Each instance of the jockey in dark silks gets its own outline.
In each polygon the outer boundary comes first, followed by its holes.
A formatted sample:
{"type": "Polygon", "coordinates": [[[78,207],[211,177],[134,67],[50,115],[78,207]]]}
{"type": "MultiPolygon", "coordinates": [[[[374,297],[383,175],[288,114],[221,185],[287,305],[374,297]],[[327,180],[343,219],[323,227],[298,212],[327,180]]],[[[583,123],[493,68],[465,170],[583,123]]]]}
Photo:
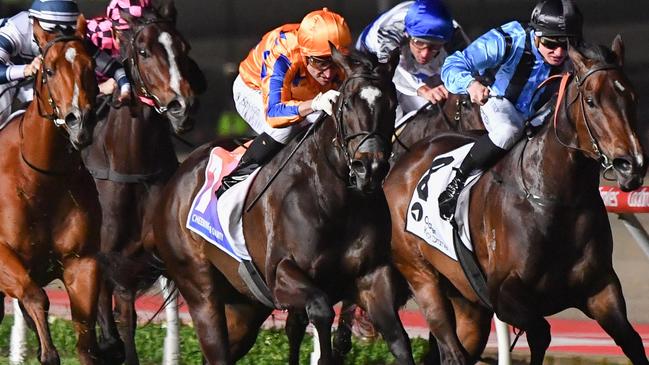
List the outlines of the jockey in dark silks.
{"type": "Polygon", "coordinates": [[[468,176],[475,172],[487,170],[516,143],[522,135],[524,124],[540,107],[539,97],[545,92],[534,92],[542,82],[553,74],[560,73],[566,65],[568,43],[579,41],[582,36],[582,15],[571,0],[545,0],[538,3],[532,12],[530,27],[526,27],[515,21],[491,30],[470,44],[464,51],[454,53],[447,58],[442,68],[442,80],[450,92],[469,94],[473,102],[481,105],[481,115],[488,133],[477,139],[446,189],[438,198],[441,217],[448,220],[454,215],[458,196],[463,188],[468,176]],[[493,84],[489,87],[476,80],[476,75],[483,75],[488,72],[495,73],[493,84]]]}

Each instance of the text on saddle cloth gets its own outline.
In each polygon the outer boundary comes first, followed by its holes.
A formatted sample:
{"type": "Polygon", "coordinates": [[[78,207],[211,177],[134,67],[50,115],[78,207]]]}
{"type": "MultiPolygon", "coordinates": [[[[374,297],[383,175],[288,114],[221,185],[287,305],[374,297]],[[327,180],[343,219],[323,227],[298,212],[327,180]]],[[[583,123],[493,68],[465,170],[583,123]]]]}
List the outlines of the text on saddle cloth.
{"type": "Polygon", "coordinates": [[[205,172],[205,182],[194,198],[187,218],[186,227],[238,261],[251,260],[243,237],[242,218],[242,213],[247,193],[259,169],[255,170],[247,179],[233,186],[218,198],[214,192],[220,187],[222,178],[230,173],[237,165],[241,157],[245,151],[245,147],[240,147],[231,152],[219,147],[215,147],[210,152],[210,156],[205,172]]]}
{"type": "MultiPolygon", "coordinates": [[[[430,168],[426,171],[418,183],[410,202],[406,222],[406,231],[412,233],[456,261],[458,260],[453,243],[453,228],[450,222],[442,219],[439,213],[438,198],[455,175],[455,171],[459,166],[468,153],[474,143],[470,143],[450,152],[437,156],[433,161],[430,168]]],[[[455,215],[455,219],[462,241],[467,248],[472,251],[468,220],[468,207],[471,188],[482,174],[478,173],[469,177],[458,199],[455,215]]]]}

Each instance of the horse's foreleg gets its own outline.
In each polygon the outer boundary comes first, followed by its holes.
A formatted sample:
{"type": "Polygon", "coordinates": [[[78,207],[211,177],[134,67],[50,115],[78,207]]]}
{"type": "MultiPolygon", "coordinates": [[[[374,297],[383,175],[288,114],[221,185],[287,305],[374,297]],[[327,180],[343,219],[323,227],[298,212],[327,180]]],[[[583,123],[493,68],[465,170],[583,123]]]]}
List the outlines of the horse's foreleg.
{"type": "Polygon", "coordinates": [[[377,328],[389,346],[391,351],[399,364],[414,364],[410,343],[409,339],[398,316],[396,303],[397,303],[395,283],[396,282],[394,269],[390,266],[382,266],[368,275],[360,279],[358,284],[359,290],[358,296],[360,305],[366,310],[368,315],[372,322],[377,328]]]}
{"type": "Polygon", "coordinates": [[[112,363],[122,363],[125,357],[124,350],[124,344],[119,335],[116,325],[113,312],[113,293],[114,285],[108,280],[101,280],[98,302],[97,322],[100,330],[100,336],[99,347],[103,358],[112,363]]]}
{"type": "Polygon", "coordinates": [[[343,359],[347,353],[351,350],[352,346],[352,341],[351,341],[354,318],[357,306],[353,303],[345,300],[342,303],[337,329],[333,341],[333,353],[335,358],[339,359],[343,359]]]}
{"type": "Polygon", "coordinates": [[[531,321],[527,327],[525,328],[527,341],[530,349],[530,365],[542,365],[544,362],[544,358],[551,341],[550,324],[542,317],[534,321],[531,321]]]}
{"type": "Polygon", "coordinates": [[[139,365],[139,360],[137,354],[135,343],[135,332],[137,321],[137,315],[135,309],[135,293],[127,289],[123,289],[115,292],[115,301],[118,315],[117,326],[120,336],[124,344],[125,358],[125,364],[130,365],[139,365]]]}
{"type": "Polygon", "coordinates": [[[4,293],[0,292],[0,324],[1,324],[4,318],[5,312],[4,301],[5,297],[4,293]]]}
{"type": "Polygon", "coordinates": [[[326,294],[314,285],[311,280],[292,260],[284,259],[277,266],[275,284],[273,289],[273,293],[278,304],[282,307],[294,310],[304,308],[310,321],[318,332],[320,342],[321,356],[319,361],[319,365],[331,364],[335,361],[332,356],[331,339],[331,328],[335,314],[326,294]]]}
{"type": "Polygon", "coordinates": [[[285,330],[289,343],[289,365],[299,365],[299,357],[300,347],[304,337],[308,323],[308,318],[306,312],[302,310],[290,310],[285,325],[285,330]]]}
{"type": "Polygon", "coordinates": [[[476,303],[470,301],[458,294],[450,296],[450,300],[453,306],[456,322],[456,331],[462,345],[469,356],[469,364],[477,361],[482,354],[486,346],[491,329],[491,320],[494,314],[484,307],[476,303]]]}
{"type": "Polygon", "coordinates": [[[2,257],[2,265],[0,265],[0,291],[11,297],[18,299],[25,310],[26,316],[31,318],[34,325],[32,328],[37,333],[39,342],[39,359],[42,364],[60,364],[59,356],[52,342],[47,319],[47,312],[49,308],[49,300],[43,289],[34,282],[18,256],[9,247],[0,242],[0,257],[2,257]]]}
{"type": "Polygon", "coordinates": [[[617,345],[621,347],[626,356],[631,360],[633,364],[648,364],[642,341],[639,335],[628,321],[626,310],[626,306],[619,281],[616,275],[613,273],[610,278],[609,283],[598,293],[587,299],[585,313],[596,320],[603,329],[613,338],[617,345]]]}
{"type": "Polygon", "coordinates": [[[442,289],[441,277],[437,272],[433,272],[427,264],[421,264],[412,260],[404,260],[399,263],[399,268],[402,273],[407,273],[407,279],[415,299],[425,318],[432,334],[436,339],[437,345],[430,354],[425,357],[426,364],[465,364],[469,362],[469,356],[457,334],[454,310],[451,303],[442,289]]]}
{"type": "Polygon", "coordinates": [[[85,365],[99,363],[98,348],[95,329],[97,301],[98,297],[100,273],[97,261],[93,258],[69,258],[64,261],[63,282],[70,298],[70,305],[72,321],[75,329],[78,335],[78,339],[76,348],[80,363],[85,365]]]}
{"type": "Polygon", "coordinates": [[[254,344],[260,329],[264,321],[271,313],[271,309],[260,304],[240,302],[242,303],[231,304],[225,305],[225,315],[227,320],[229,347],[232,361],[237,361],[246,354],[254,344]]]}

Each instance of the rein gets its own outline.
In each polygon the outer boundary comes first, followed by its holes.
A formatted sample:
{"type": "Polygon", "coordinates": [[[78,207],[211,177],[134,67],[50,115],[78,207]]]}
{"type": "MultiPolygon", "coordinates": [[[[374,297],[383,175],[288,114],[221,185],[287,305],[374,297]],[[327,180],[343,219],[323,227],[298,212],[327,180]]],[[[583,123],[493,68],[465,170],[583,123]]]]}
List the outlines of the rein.
{"type": "Polygon", "coordinates": [[[133,55],[124,59],[122,63],[130,65],[130,71],[132,78],[137,84],[135,91],[138,98],[141,102],[155,109],[158,114],[165,114],[168,110],[167,106],[162,106],[159,98],[149,90],[142,76],[137,55],[133,54],[136,52],[135,43],[141,32],[149,25],[164,24],[172,24],[172,21],[168,19],[146,19],[140,21],[136,30],[130,40],[130,48],[133,55]]]}

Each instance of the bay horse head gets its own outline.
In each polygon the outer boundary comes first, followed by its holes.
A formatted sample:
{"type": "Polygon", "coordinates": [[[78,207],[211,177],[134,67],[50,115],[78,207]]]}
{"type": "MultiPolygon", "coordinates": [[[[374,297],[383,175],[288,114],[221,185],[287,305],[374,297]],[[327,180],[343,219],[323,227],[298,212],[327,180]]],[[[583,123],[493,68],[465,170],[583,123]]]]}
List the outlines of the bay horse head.
{"type": "Polygon", "coordinates": [[[149,8],[143,9],[142,17],[136,17],[124,11],[120,11],[121,17],[129,23],[129,29],[115,31],[120,41],[120,51],[124,60],[123,64],[127,67],[137,97],[146,104],[150,105],[160,114],[165,116],[170,122],[175,133],[179,134],[190,130],[193,126],[193,120],[189,116],[196,103],[195,91],[192,87],[191,80],[197,78],[192,73],[197,71],[197,67],[189,57],[190,46],[176,28],[176,10],[172,0],[165,0],[156,8],[149,8]]]}
{"type": "Polygon", "coordinates": [[[379,190],[389,169],[389,158],[392,147],[390,141],[394,128],[395,113],[397,101],[395,88],[392,80],[399,58],[399,54],[393,51],[387,63],[380,63],[371,55],[364,55],[353,52],[349,55],[342,54],[330,43],[333,61],[346,73],[346,78],[339,90],[340,95],[334,107],[334,119],[337,129],[337,142],[342,150],[348,166],[351,186],[364,193],[371,193],[379,190]]]}
{"type": "Polygon", "coordinates": [[[601,162],[605,169],[614,171],[617,182],[622,190],[629,191],[638,188],[642,183],[646,168],[641,144],[637,135],[637,122],[636,117],[637,95],[629,80],[622,70],[624,59],[624,46],[619,34],[613,41],[611,50],[601,46],[570,47],[569,55],[574,65],[577,94],[572,109],[581,120],[576,122],[577,144],[588,156],[601,162]]]}
{"type": "Polygon", "coordinates": [[[86,21],[81,15],[77,22],[77,27],[75,33],[46,32],[40,25],[38,20],[34,19],[34,36],[40,49],[43,58],[40,69],[36,75],[34,91],[38,112],[40,116],[53,122],[67,133],[72,146],[76,149],[80,149],[90,144],[92,140],[92,130],[95,124],[95,119],[92,111],[98,91],[94,70],[94,64],[87,52],[83,43],[85,33],[86,21]]]}

